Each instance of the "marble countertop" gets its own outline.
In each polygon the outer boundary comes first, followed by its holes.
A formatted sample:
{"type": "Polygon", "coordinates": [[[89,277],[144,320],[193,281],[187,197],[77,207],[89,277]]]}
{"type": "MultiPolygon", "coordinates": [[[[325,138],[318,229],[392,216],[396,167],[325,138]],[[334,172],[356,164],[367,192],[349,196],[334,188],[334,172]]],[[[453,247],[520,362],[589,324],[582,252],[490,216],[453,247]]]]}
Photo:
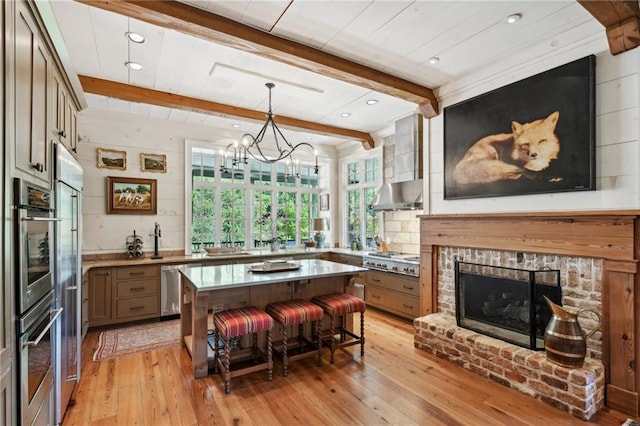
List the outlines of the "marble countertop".
{"type": "Polygon", "coordinates": [[[196,265],[183,267],[180,272],[195,288],[197,292],[260,285],[325,277],[358,274],[366,270],[366,268],[342,264],[316,259],[298,259],[290,262],[300,265],[300,269],[294,270],[271,272],[252,272],[249,264],[233,264],[213,266],[204,266],[196,265]]]}
{"type": "Polygon", "coordinates": [[[269,249],[255,249],[247,250],[242,254],[236,253],[209,255],[206,253],[198,253],[190,255],[174,256],[165,256],[160,259],[151,259],[149,256],[141,259],[111,259],[83,261],[82,266],[82,273],[84,274],[93,268],[103,267],[126,266],[154,265],[197,264],[209,261],[224,260],[231,260],[239,257],[246,258],[284,257],[294,255],[333,253],[362,257],[366,253],[370,251],[357,251],[346,248],[317,249],[315,248],[292,248],[273,251],[269,249]]]}

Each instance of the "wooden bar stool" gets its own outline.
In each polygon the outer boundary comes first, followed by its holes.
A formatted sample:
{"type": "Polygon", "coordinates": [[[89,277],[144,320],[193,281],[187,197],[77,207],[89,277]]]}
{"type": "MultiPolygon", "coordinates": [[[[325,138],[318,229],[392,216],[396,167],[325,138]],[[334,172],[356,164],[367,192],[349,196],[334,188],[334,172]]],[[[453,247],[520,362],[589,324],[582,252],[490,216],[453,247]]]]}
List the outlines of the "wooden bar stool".
{"type": "Polygon", "coordinates": [[[317,356],[317,365],[322,366],[321,356],[322,348],[319,334],[315,332],[320,328],[319,320],[321,321],[324,314],[322,308],[315,304],[305,300],[295,299],[295,300],[272,303],[266,306],[265,311],[270,315],[282,326],[283,332],[282,342],[283,346],[282,352],[283,364],[283,376],[287,376],[288,372],[288,359],[295,360],[315,355],[317,356]],[[287,330],[289,326],[299,324],[298,345],[302,352],[289,356],[288,351],[288,343],[287,330]],[[309,322],[312,324],[311,337],[316,336],[316,340],[317,351],[303,351],[306,339],[304,332],[304,324],[309,322]]]}
{"type": "Polygon", "coordinates": [[[217,346],[214,352],[214,370],[220,368],[225,384],[225,394],[230,393],[230,382],[231,378],[262,370],[268,370],[267,380],[271,381],[273,376],[272,345],[272,338],[273,318],[261,309],[252,306],[221,311],[213,313],[214,331],[214,342],[218,342],[221,337],[224,344],[224,356],[221,360],[217,346]],[[234,358],[250,355],[254,362],[250,365],[231,371],[230,366],[231,359],[229,339],[248,334],[252,334],[252,347],[234,353],[234,358]],[[258,349],[257,332],[266,331],[267,336],[266,355],[258,349]],[[263,362],[258,362],[261,357],[263,362]]]}
{"type": "Polygon", "coordinates": [[[362,299],[356,296],[344,293],[336,293],[313,297],[311,301],[321,307],[326,314],[330,316],[330,335],[323,335],[322,340],[329,340],[331,353],[331,363],[334,363],[335,355],[335,349],[358,344],[361,346],[360,353],[363,357],[365,340],[364,335],[364,313],[366,309],[366,304],[362,299]],[[359,336],[345,328],[344,319],[345,315],[356,312],[360,312],[360,334],[359,336]],[[335,320],[338,316],[340,320],[338,331],[340,337],[336,340],[335,320]],[[350,336],[354,340],[346,340],[346,336],[350,336]]]}

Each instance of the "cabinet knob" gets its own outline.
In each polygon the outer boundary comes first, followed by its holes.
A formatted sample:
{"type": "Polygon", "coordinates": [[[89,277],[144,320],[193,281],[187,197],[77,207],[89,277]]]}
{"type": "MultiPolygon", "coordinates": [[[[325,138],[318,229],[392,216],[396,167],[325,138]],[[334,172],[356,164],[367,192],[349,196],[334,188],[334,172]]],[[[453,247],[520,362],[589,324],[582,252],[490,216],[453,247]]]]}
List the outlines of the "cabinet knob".
{"type": "Polygon", "coordinates": [[[32,168],[39,172],[43,172],[44,170],[44,165],[41,163],[33,163],[32,166],[32,168]]]}
{"type": "Polygon", "coordinates": [[[66,132],[64,130],[60,130],[58,133],[59,136],[63,138],[66,138],[67,136],[66,132]]]}

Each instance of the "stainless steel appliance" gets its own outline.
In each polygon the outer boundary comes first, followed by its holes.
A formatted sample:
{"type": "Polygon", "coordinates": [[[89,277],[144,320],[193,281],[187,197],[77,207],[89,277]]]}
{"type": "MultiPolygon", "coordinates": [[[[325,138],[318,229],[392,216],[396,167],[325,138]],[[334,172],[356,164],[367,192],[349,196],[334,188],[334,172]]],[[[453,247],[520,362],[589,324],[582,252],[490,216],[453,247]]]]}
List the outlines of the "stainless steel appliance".
{"type": "Polygon", "coordinates": [[[161,267],[161,289],[160,293],[161,299],[161,319],[165,320],[177,317],[180,315],[180,309],[181,305],[180,300],[180,269],[186,265],[167,265],[161,267]]]}
{"type": "Polygon", "coordinates": [[[419,256],[390,252],[378,253],[380,252],[371,252],[363,254],[363,266],[372,269],[417,277],[419,276],[419,256]]]}
{"type": "Polygon", "coordinates": [[[36,424],[40,425],[51,424],[51,393],[53,376],[52,327],[63,309],[52,310],[53,290],[40,299],[26,314],[19,318],[17,330],[18,334],[18,366],[20,417],[19,424],[28,425],[36,424]]]}
{"type": "Polygon", "coordinates": [[[17,264],[17,310],[20,315],[24,314],[36,303],[53,288],[52,271],[52,256],[53,222],[57,219],[53,218],[53,201],[51,192],[21,179],[14,179],[14,186],[15,230],[16,240],[15,244],[17,264]]]}
{"type": "Polygon", "coordinates": [[[56,144],[55,149],[56,154],[55,171],[55,201],[57,221],[55,225],[55,276],[54,280],[55,300],[55,307],[63,310],[60,320],[55,328],[54,387],[54,421],[56,425],[61,423],[74,388],[80,377],[82,332],[81,323],[81,243],[82,221],[81,200],[83,185],[83,171],[81,166],[62,144],[56,144]]]}

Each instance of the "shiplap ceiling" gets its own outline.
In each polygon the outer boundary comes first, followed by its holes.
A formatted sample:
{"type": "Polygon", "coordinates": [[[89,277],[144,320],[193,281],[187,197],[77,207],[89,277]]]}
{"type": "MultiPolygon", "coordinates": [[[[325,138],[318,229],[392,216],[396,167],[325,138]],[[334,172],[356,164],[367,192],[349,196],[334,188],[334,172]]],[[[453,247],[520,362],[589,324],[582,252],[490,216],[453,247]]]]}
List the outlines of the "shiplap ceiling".
{"type": "MultiPolygon", "coordinates": [[[[350,1],[272,0],[190,1],[181,2],[290,40],[295,41],[435,90],[445,84],[517,53],[521,58],[528,49],[538,55],[598,34],[605,38],[603,27],[576,1],[444,1],[358,0],[350,1]],[[521,14],[520,22],[509,25],[503,21],[510,14],[521,14]],[[435,65],[428,62],[433,56],[440,59],[435,65]]],[[[51,5],[77,74],[254,110],[266,111],[268,93],[264,83],[274,81],[273,107],[277,123],[279,115],[370,133],[375,135],[391,128],[395,120],[418,110],[417,104],[257,55],[220,45],[71,0],[53,0],[51,5]],[[131,43],[123,34],[133,30],[147,37],[144,44],[131,43]],[[128,60],[143,64],[143,71],[131,71],[124,65],[128,60]],[[378,100],[376,105],[366,105],[368,99],[378,100]],[[342,118],[341,113],[350,113],[350,117],[342,118]]],[[[212,139],[257,132],[262,123],[120,100],[113,97],[85,94],[90,108],[126,112],[142,116],[212,126],[212,139]]],[[[298,131],[286,131],[287,138],[298,142],[310,137],[313,143],[333,145],[347,143],[345,138],[298,131]]]]}

